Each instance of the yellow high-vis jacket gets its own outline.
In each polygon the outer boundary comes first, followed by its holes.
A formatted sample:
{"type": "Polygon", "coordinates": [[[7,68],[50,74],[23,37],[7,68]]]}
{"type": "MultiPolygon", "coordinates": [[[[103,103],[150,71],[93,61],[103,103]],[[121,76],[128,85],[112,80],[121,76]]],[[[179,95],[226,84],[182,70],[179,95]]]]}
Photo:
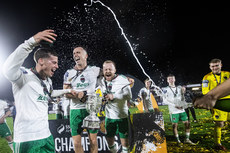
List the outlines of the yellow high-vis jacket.
{"type": "MultiPolygon", "coordinates": [[[[214,74],[211,72],[204,76],[203,80],[202,81],[202,91],[203,95],[207,94],[207,93],[218,85],[222,83],[227,80],[230,76],[230,72],[226,71],[221,71],[221,73],[219,75],[215,74],[214,74]]],[[[230,98],[230,95],[227,96],[220,99],[225,99],[230,98]]]]}

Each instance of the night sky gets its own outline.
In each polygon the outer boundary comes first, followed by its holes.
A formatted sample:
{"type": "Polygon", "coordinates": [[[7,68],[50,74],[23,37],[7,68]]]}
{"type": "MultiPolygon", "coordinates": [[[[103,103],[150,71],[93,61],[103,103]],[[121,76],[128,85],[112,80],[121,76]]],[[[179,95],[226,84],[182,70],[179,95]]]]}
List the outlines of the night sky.
{"type": "MultiPolygon", "coordinates": [[[[177,84],[185,85],[190,83],[201,83],[203,76],[209,72],[209,61],[213,58],[220,58],[223,62],[223,70],[229,71],[230,67],[230,61],[228,60],[229,42],[229,16],[230,12],[227,4],[220,2],[200,1],[146,0],[101,0],[104,4],[108,6],[113,10],[134,50],[135,54],[139,60],[146,72],[158,86],[165,86],[166,82],[165,78],[170,72],[176,76],[177,84]]],[[[8,1],[1,2],[0,7],[0,66],[10,53],[25,40],[37,33],[48,28],[54,29],[58,36],[57,40],[54,44],[54,48],[59,54],[59,69],[53,77],[53,81],[55,88],[62,88],[63,75],[65,71],[74,65],[72,58],[72,47],[79,45],[85,46],[88,50],[89,56],[89,65],[101,66],[104,60],[110,59],[115,61],[118,73],[134,76],[142,81],[147,78],[143,73],[140,67],[137,63],[113,16],[111,12],[99,3],[95,3],[91,6],[84,6],[85,3],[90,4],[90,1],[62,1],[58,2],[53,0],[47,1],[12,2],[8,1]]],[[[0,90],[0,99],[4,99],[13,100],[10,83],[3,77],[2,72],[0,72],[0,82],[3,86],[0,90]]],[[[29,67],[35,66],[31,55],[25,62],[24,66],[29,67]]]]}

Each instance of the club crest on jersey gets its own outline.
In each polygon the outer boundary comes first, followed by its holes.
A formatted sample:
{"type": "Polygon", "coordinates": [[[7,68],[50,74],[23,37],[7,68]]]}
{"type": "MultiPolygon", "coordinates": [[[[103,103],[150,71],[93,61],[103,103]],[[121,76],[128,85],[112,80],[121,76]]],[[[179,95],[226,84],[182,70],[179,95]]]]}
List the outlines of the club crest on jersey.
{"type": "Polygon", "coordinates": [[[81,74],[80,80],[83,84],[85,81],[85,77],[82,75],[81,74]]]}
{"type": "Polygon", "coordinates": [[[111,91],[112,89],[112,84],[109,84],[108,87],[108,91],[111,91]]]}
{"type": "Polygon", "coordinates": [[[88,86],[89,86],[89,84],[86,80],[83,74],[82,76],[81,74],[80,78],[80,82],[77,83],[76,87],[79,88],[84,88],[88,86]]]}

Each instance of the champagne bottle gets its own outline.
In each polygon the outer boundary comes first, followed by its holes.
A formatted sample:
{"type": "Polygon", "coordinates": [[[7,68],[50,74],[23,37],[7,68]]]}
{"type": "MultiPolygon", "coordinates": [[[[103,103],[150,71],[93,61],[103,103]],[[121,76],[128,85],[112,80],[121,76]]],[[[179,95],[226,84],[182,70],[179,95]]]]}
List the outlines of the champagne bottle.
{"type": "Polygon", "coordinates": [[[214,107],[215,108],[223,111],[230,112],[230,99],[221,99],[217,100],[217,101],[214,107]]]}

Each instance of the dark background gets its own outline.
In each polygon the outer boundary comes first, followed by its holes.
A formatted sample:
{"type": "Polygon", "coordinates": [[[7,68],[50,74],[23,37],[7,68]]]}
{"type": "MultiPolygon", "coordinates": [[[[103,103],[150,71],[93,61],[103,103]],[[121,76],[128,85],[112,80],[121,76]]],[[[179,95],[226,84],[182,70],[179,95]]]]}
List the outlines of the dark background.
{"type": "MultiPolygon", "coordinates": [[[[229,70],[230,66],[228,58],[229,44],[229,10],[228,5],[223,2],[200,1],[148,0],[101,0],[104,4],[108,6],[113,10],[133,48],[136,55],[143,67],[145,71],[159,87],[167,84],[165,79],[170,72],[176,76],[177,84],[185,85],[190,83],[200,83],[204,75],[210,72],[208,63],[213,58],[220,58],[223,62],[223,70],[229,70]]],[[[38,32],[50,28],[54,29],[58,36],[57,40],[53,46],[59,54],[59,69],[53,77],[53,81],[55,88],[62,88],[63,75],[66,70],[74,65],[72,58],[72,47],[76,45],[85,45],[88,49],[89,57],[89,65],[96,65],[101,67],[104,60],[110,59],[116,62],[118,73],[127,74],[131,75],[143,81],[147,78],[141,70],[134,57],[116,22],[111,12],[100,4],[96,3],[91,6],[84,6],[85,3],[90,4],[90,1],[52,1],[31,1],[25,2],[3,1],[0,5],[0,62],[1,65],[7,57],[18,45],[38,32]]],[[[3,77],[2,72],[0,72],[0,98],[3,99],[13,100],[10,83],[3,77]]],[[[29,67],[35,66],[31,55],[25,62],[24,66],[29,67]]]]}

